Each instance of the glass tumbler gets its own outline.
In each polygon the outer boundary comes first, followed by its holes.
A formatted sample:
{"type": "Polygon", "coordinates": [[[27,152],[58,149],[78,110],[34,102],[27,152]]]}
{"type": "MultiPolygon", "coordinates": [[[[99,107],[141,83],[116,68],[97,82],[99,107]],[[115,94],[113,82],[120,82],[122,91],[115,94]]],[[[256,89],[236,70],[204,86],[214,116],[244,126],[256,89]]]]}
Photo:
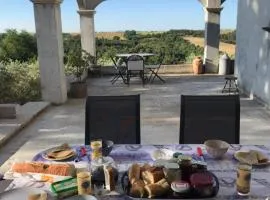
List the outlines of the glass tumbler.
{"type": "Polygon", "coordinates": [[[239,164],[237,170],[237,179],[236,181],[237,193],[242,196],[248,196],[250,193],[251,178],[251,174],[252,166],[247,164],[239,164]]]}

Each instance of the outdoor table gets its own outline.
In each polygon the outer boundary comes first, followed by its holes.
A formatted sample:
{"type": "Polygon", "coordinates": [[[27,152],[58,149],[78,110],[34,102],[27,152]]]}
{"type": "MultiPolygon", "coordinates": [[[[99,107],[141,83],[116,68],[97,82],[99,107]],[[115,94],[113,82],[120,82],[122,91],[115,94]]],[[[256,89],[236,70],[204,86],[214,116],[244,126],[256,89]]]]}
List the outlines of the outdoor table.
{"type": "MultiPolygon", "coordinates": [[[[243,150],[258,150],[264,153],[265,155],[270,156],[270,145],[269,147],[261,145],[231,145],[228,151],[222,159],[214,159],[207,155],[206,151],[204,149],[204,145],[184,145],[178,144],[176,145],[114,145],[113,149],[109,156],[113,158],[117,165],[120,175],[119,180],[121,177],[122,173],[128,170],[129,166],[133,163],[154,163],[150,154],[157,149],[164,148],[190,155],[195,159],[200,160],[199,156],[197,155],[196,151],[199,146],[203,149],[204,154],[204,158],[207,163],[208,170],[214,173],[218,177],[220,185],[219,193],[215,199],[243,199],[243,197],[238,196],[236,190],[236,170],[238,162],[233,156],[236,151],[243,150]]],[[[248,199],[265,199],[270,193],[270,168],[267,166],[253,169],[251,177],[252,177],[251,184],[251,193],[248,199]]],[[[87,156],[83,157],[79,163],[89,162],[90,147],[86,145],[87,152],[87,156]]],[[[47,161],[42,156],[42,151],[33,158],[33,161],[47,161]]],[[[117,196],[109,196],[113,199],[126,199],[123,195],[117,196]]],[[[12,184],[12,188],[21,187],[20,185],[16,185],[15,179],[12,184]]],[[[83,145],[79,146],[73,146],[74,150],[78,151],[83,145]]],[[[120,184],[117,188],[121,195],[120,184]]],[[[75,163],[72,159],[71,163],[75,163]]],[[[103,198],[108,199],[108,196],[103,198]]]]}
{"type": "Polygon", "coordinates": [[[122,54],[116,54],[116,57],[121,58],[127,58],[133,55],[137,55],[142,57],[146,57],[153,56],[156,54],[150,53],[126,53],[122,54]]]}
{"type": "MultiPolygon", "coordinates": [[[[112,56],[111,58],[114,64],[118,74],[112,81],[113,84],[115,81],[116,80],[120,77],[122,77],[124,83],[126,83],[123,77],[123,75],[121,71],[119,71],[119,67],[121,66],[117,66],[117,62],[116,60],[121,58],[125,64],[125,65],[121,67],[124,67],[125,71],[127,70],[127,63],[128,57],[132,56],[133,55],[137,55],[143,57],[145,60],[145,58],[150,56],[154,56],[156,54],[150,53],[125,53],[121,54],[116,54],[114,59],[112,56]]],[[[146,68],[144,68],[144,71],[148,69],[146,68]]]]}

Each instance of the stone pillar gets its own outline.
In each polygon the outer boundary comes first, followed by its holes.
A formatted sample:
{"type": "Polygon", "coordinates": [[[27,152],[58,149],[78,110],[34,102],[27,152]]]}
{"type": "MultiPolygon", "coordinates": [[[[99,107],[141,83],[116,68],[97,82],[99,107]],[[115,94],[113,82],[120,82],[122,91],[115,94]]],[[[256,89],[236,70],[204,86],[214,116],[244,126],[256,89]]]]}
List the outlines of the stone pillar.
{"type": "Polygon", "coordinates": [[[62,2],[62,0],[31,0],[34,5],[34,9],[36,29],[37,44],[38,50],[38,58],[40,71],[41,83],[42,97],[44,101],[50,102],[53,104],[60,104],[64,103],[67,99],[66,77],[65,76],[63,58],[63,46],[62,31],[61,16],[60,5],[62,2]]]}
{"type": "Polygon", "coordinates": [[[95,33],[95,29],[94,18],[95,10],[79,10],[78,12],[80,16],[80,20],[81,36],[81,43],[82,49],[86,51],[92,55],[92,56],[96,56],[96,48],[95,33]]]}
{"type": "Polygon", "coordinates": [[[208,73],[218,73],[219,53],[220,31],[220,14],[223,8],[222,9],[221,4],[225,1],[223,0],[199,0],[203,5],[204,6],[205,16],[205,41],[204,56],[205,72],[208,73]]]}

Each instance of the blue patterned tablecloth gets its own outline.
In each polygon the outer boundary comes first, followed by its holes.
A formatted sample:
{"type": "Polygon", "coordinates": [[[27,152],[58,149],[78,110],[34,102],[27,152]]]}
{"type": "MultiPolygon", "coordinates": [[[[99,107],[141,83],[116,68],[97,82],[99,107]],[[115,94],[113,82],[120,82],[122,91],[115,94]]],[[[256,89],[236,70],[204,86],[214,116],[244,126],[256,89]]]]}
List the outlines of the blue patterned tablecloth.
{"type": "MultiPolygon", "coordinates": [[[[220,188],[219,193],[216,199],[241,199],[244,197],[239,197],[236,193],[236,167],[238,162],[234,158],[233,156],[236,151],[243,150],[252,150],[250,149],[258,150],[262,152],[270,158],[270,147],[265,146],[261,145],[231,145],[225,156],[221,159],[217,160],[210,157],[205,150],[203,145],[115,145],[110,155],[114,160],[118,167],[120,172],[126,171],[132,163],[152,163],[153,161],[151,156],[153,152],[157,149],[163,149],[161,148],[169,149],[175,152],[180,152],[184,154],[192,155],[193,158],[200,160],[200,159],[197,155],[196,151],[199,146],[203,149],[204,158],[207,163],[207,168],[211,171],[218,177],[220,184],[220,188]]],[[[253,168],[252,173],[251,190],[251,194],[248,198],[244,198],[245,199],[265,199],[269,195],[270,197],[270,167],[268,166],[257,168],[253,168]]],[[[86,146],[87,152],[87,156],[82,157],[80,162],[89,162],[90,148],[86,146]]],[[[45,161],[42,155],[45,152],[41,152],[32,159],[35,161],[45,161]]],[[[122,196],[109,197],[117,199],[117,198],[124,199],[124,197],[122,196]]],[[[75,146],[74,149],[78,152],[81,146],[75,146]]],[[[109,198],[108,196],[103,198],[109,198]]]]}

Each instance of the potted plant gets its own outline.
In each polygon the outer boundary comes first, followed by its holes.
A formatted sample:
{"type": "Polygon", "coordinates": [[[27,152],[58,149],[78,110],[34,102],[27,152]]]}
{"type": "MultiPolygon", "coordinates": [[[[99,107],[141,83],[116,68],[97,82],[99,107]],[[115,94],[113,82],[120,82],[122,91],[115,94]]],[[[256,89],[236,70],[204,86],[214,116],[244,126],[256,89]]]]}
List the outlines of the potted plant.
{"type": "Polygon", "coordinates": [[[70,89],[69,96],[73,98],[85,98],[87,95],[87,88],[86,77],[82,77],[87,71],[88,67],[94,64],[96,61],[95,57],[90,54],[84,50],[79,49],[81,48],[76,48],[69,52],[68,56],[67,57],[67,66],[69,73],[70,73],[75,76],[75,81],[73,81],[70,85],[70,89]]]}

